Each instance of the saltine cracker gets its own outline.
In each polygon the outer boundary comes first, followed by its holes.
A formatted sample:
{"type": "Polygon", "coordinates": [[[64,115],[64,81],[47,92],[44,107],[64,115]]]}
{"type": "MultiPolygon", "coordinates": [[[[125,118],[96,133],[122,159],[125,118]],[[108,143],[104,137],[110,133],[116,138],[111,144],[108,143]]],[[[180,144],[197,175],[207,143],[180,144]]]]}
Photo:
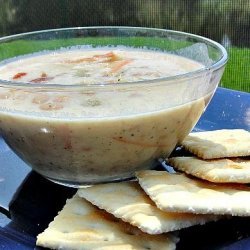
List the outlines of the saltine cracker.
{"type": "Polygon", "coordinates": [[[186,173],[208,181],[219,183],[250,183],[250,160],[245,158],[216,159],[208,160],[203,160],[196,157],[172,157],[167,160],[170,165],[177,169],[186,173]]]}
{"type": "Polygon", "coordinates": [[[223,158],[227,157],[250,156],[250,134],[248,131],[241,129],[223,129],[221,130],[207,131],[190,133],[181,143],[187,150],[201,158],[206,159],[223,158]]]}
{"type": "Polygon", "coordinates": [[[37,236],[37,245],[54,249],[85,250],[96,249],[94,250],[125,249],[134,249],[156,249],[154,250],[162,249],[171,250],[176,248],[177,237],[169,234],[155,235],[147,235],[137,228],[132,226],[117,219],[104,211],[98,209],[85,200],[76,195],[71,199],[69,199],[61,212],[55,217],[54,221],[50,223],[48,228],[42,233],[37,236]]]}
{"type": "Polygon", "coordinates": [[[144,232],[150,234],[157,234],[177,230],[199,224],[204,224],[209,221],[217,220],[219,216],[209,215],[196,215],[184,213],[174,213],[164,212],[157,208],[157,207],[141,188],[138,182],[122,182],[120,183],[112,183],[96,185],[88,188],[83,188],[78,190],[78,195],[86,199],[93,204],[103,209],[126,222],[127,222],[139,228],[144,232]]]}
{"type": "Polygon", "coordinates": [[[250,216],[250,187],[242,184],[217,184],[200,180],[196,178],[188,178],[186,175],[177,173],[173,174],[168,173],[165,171],[144,170],[137,173],[137,177],[141,186],[144,190],[156,204],[158,208],[164,211],[175,212],[202,214],[236,215],[239,216],[250,216]]]}

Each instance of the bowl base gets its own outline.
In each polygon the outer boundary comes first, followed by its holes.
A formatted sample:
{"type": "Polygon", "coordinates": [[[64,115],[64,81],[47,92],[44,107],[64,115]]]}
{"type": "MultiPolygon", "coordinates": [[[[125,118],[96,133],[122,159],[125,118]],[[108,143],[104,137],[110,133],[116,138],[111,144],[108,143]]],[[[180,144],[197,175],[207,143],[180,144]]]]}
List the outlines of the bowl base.
{"type": "Polygon", "coordinates": [[[110,183],[126,181],[133,180],[137,177],[134,176],[130,177],[118,178],[110,180],[100,181],[84,182],[79,182],[60,180],[55,179],[47,177],[44,177],[47,179],[57,184],[73,188],[86,188],[93,185],[97,184],[101,184],[110,183]]]}

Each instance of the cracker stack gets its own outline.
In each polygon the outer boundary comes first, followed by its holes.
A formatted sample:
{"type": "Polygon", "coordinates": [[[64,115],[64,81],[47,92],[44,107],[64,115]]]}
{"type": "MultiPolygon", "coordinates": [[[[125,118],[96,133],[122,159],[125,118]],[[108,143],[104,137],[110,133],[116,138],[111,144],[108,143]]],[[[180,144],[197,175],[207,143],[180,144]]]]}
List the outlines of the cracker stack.
{"type": "Polygon", "coordinates": [[[88,188],[80,189],[74,197],[68,200],[63,209],[45,231],[38,236],[36,245],[57,249],[161,249],[175,249],[178,238],[171,232],[195,225],[200,225],[223,218],[223,215],[250,216],[250,187],[243,183],[250,183],[250,167],[248,158],[234,158],[250,155],[250,133],[243,130],[222,130],[207,132],[191,133],[183,142],[184,147],[194,153],[198,157],[177,157],[169,159],[169,163],[174,167],[190,175],[179,173],[172,174],[165,171],[156,171],[150,170],[137,172],[137,181],[96,185],[88,188]]]}
{"type": "Polygon", "coordinates": [[[211,182],[222,183],[250,183],[250,161],[248,156],[250,156],[250,132],[240,129],[235,129],[233,130],[221,130],[192,133],[186,137],[182,143],[183,147],[197,156],[198,157],[174,157],[169,159],[169,164],[177,169],[186,173],[211,182]]]}

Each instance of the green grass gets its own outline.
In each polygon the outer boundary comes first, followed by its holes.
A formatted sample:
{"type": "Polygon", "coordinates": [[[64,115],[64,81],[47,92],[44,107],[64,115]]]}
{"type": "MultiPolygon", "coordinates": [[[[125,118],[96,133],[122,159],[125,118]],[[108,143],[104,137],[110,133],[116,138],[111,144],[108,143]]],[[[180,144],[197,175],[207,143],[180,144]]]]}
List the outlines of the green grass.
{"type": "MultiPolygon", "coordinates": [[[[106,45],[124,45],[133,44],[134,47],[139,47],[144,46],[169,50],[174,50],[182,48],[190,44],[187,42],[176,42],[176,40],[168,41],[159,38],[141,37],[106,37],[108,38],[99,37],[94,38],[87,37],[80,38],[48,40],[44,41],[38,40],[26,40],[12,41],[0,44],[0,60],[2,60],[19,55],[45,50],[52,50],[70,46],[91,44],[95,46],[106,45]]],[[[250,92],[250,49],[238,48],[233,47],[228,50],[229,58],[224,74],[221,81],[220,86],[227,88],[248,92],[250,92]]],[[[213,51],[209,51],[211,57],[213,55],[213,51]]]]}
{"type": "Polygon", "coordinates": [[[171,41],[158,38],[144,37],[102,37],[90,38],[87,37],[83,38],[62,39],[48,40],[24,40],[12,41],[0,44],[0,60],[1,60],[29,53],[32,53],[44,50],[53,50],[58,49],[62,47],[66,47],[80,45],[86,45],[99,46],[120,45],[124,45],[126,46],[133,45],[133,47],[141,47],[156,48],[169,51],[183,48],[191,44],[188,41],[184,42],[183,41],[177,42],[175,40],[171,41]]]}
{"type": "Polygon", "coordinates": [[[250,92],[250,49],[242,48],[237,48],[233,47],[228,50],[229,58],[224,74],[222,78],[220,86],[227,88],[243,91],[248,92],[250,92]]]}

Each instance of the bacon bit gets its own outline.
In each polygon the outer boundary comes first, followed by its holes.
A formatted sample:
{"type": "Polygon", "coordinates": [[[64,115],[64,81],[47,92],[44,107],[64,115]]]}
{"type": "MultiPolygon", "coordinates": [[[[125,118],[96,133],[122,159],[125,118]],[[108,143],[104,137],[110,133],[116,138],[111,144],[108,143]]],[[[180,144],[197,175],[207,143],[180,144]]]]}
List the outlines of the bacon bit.
{"type": "Polygon", "coordinates": [[[112,57],[116,55],[112,52],[107,52],[109,53],[99,55],[95,55],[92,57],[97,58],[103,58],[112,57]]]}
{"type": "Polygon", "coordinates": [[[20,72],[16,74],[15,74],[12,79],[14,80],[22,78],[22,77],[27,75],[28,74],[24,72],[20,72]]]}
{"type": "Polygon", "coordinates": [[[38,83],[47,82],[54,79],[54,77],[48,77],[48,75],[44,72],[43,71],[39,78],[36,78],[30,81],[30,82],[34,83],[38,83]]]}
{"type": "Polygon", "coordinates": [[[96,55],[93,57],[97,59],[97,60],[101,58],[101,59],[104,58],[105,60],[100,61],[104,63],[111,62],[113,62],[119,60],[119,57],[112,52],[110,52],[102,55],[96,55]]]}
{"type": "Polygon", "coordinates": [[[77,63],[88,62],[92,62],[99,61],[104,63],[107,62],[113,62],[119,60],[119,57],[112,52],[107,52],[109,53],[99,55],[95,55],[91,57],[79,58],[80,59],[71,60],[67,60],[66,63],[77,63]]]}
{"type": "Polygon", "coordinates": [[[111,73],[116,73],[120,70],[123,69],[121,68],[128,64],[132,62],[133,60],[131,59],[126,60],[118,61],[111,70],[111,73]]]}
{"type": "Polygon", "coordinates": [[[46,103],[49,99],[49,96],[46,94],[40,94],[36,96],[35,96],[32,101],[32,103],[37,104],[42,104],[46,103]]]}
{"type": "Polygon", "coordinates": [[[47,82],[54,79],[54,77],[38,77],[40,78],[36,78],[30,81],[30,82],[35,83],[40,83],[47,82]]]}
{"type": "Polygon", "coordinates": [[[54,110],[58,110],[63,109],[64,106],[62,104],[58,103],[45,103],[39,106],[41,107],[38,107],[42,110],[49,111],[54,110]]]}

